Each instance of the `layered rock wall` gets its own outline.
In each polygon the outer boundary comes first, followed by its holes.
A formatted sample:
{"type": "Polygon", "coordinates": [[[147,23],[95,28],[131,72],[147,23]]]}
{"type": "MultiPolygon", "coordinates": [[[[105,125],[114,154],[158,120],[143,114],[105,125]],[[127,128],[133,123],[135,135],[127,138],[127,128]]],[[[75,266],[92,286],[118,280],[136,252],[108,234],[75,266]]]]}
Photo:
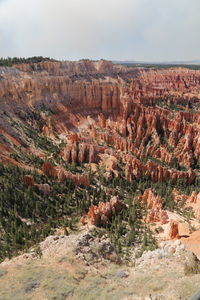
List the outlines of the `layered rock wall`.
{"type": "Polygon", "coordinates": [[[122,67],[102,60],[98,62],[85,61],[75,62],[48,62],[36,64],[18,65],[13,68],[0,68],[0,100],[1,115],[0,122],[0,148],[9,150],[4,152],[4,156],[17,146],[23,145],[26,140],[30,142],[22,128],[27,122],[40,134],[56,140],[62,133],[66,136],[76,133],[76,140],[71,143],[68,139],[62,155],[67,163],[99,163],[99,154],[108,151],[118,159],[122,154],[126,177],[130,182],[134,177],[149,176],[153,182],[169,180],[173,182],[184,179],[190,184],[195,180],[195,169],[199,162],[200,150],[200,115],[199,111],[200,93],[200,71],[189,70],[181,68],[162,70],[148,70],[122,67]],[[34,121],[32,116],[38,117],[34,121]]]}

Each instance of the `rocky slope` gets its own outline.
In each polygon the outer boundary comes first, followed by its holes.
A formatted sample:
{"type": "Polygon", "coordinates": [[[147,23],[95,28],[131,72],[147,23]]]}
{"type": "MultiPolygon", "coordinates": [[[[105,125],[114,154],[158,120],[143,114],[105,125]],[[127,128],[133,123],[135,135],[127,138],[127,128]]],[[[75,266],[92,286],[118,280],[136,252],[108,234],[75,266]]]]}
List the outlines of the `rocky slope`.
{"type": "Polygon", "coordinates": [[[40,253],[37,248],[32,248],[29,252],[15,258],[3,262],[0,266],[0,298],[3,299],[64,299],[115,299],[168,300],[183,299],[185,300],[198,290],[200,275],[188,276],[187,272],[190,268],[194,267],[198,268],[200,263],[192,253],[188,252],[182,244],[178,241],[173,241],[161,243],[156,251],[147,251],[139,258],[135,258],[135,253],[133,253],[128,265],[122,264],[108,238],[104,233],[99,236],[95,234],[95,228],[92,227],[88,230],[81,229],[81,232],[67,236],[58,234],[47,238],[39,245],[40,253]],[[12,289],[9,287],[12,280],[12,289]]]}

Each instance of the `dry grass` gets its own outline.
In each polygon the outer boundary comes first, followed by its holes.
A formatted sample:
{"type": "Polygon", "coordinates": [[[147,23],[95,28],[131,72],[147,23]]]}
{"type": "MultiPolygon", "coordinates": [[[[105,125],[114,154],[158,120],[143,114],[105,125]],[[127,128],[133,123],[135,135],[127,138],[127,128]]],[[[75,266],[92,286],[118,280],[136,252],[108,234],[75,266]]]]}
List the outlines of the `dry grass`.
{"type": "Polygon", "coordinates": [[[178,299],[187,300],[199,287],[200,275],[185,276],[184,271],[184,267],[172,260],[169,265],[161,264],[159,269],[157,270],[148,266],[141,269],[136,269],[128,267],[124,265],[119,266],[114,264],[109,263],[105,266],[101,265],[98,269],[86,266],[75,259],[72,253],[67,255],[52,258],[40,259],[24,262],[12,264],[5,267],[0,267],[0,300],[58,300],[111,300],[135,299],[140,296],[142,300],[145,296],[153,295],[158,300],[173,300],[178,299]],[[119,270],[128,270],[130,275],[126,278],[117,277],[116,275],[119,270]]]}

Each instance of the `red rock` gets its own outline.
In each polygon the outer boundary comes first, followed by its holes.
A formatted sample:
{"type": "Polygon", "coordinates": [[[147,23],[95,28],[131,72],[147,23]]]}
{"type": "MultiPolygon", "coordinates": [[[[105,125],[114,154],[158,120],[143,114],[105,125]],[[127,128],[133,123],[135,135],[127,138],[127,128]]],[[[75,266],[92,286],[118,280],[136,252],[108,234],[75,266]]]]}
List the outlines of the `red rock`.
{"type": "Polygon", "coordinates": [[[89,152],[89,163],[95,162],[95,153],[94,146],[92,145],[90,145],[89,152]]]}
{"type": "Polygon", "coordinates": [[[74,174],[70,172],[65,170],[63,167],[59,166],[56,167],[54,166],[49,162],[45,162],[42,167],[43,172],[47,175],[50,176],[56,177],[60,182],[64,181],[66,179],[70,179],[77,185],[89,186],[89,174],[85,172],[86,173],[81,174],[77,173],[78,174],[74,174]]]}
{"type": "Polygon", "coordinates": [[[98,225],[100,222],[100,214],[97,207],[95,206],[91,206],[89,209],[88,214],[89,219],[90,217],[90,221],[92,225],[98,225]]]}
{"type": "Polygon", "coordinates": [[[79,144],[79,148],[78,161],[81,163],[79,164],[84,164],[82,163],[86,162],[87,148],[86,144],[85,143],[80,145],[79,144]]]}
{"type": "Polygon", "coordinates": [[[169,228],[168,237],[170,239],[175,239],[179,238],[178,225],[178,223],[172,220],[171,220],[169,224],[169,228]]]}
{"type": "Polygon", "coordinates": [[[86,216],[82,216],[80,220],[80,222],[81,222],[83,226],[87,225],[87,217],[86,216]]]}
{"type": "Polygon", "coordinates": [[[69,142],[74,143],[78,141],[78,137],[77,133],[73,133],[69,135],[68,138],[69,142]]]}
{"type": "Polygon", "coordinates": [[[160,222],[162,225],[168,223],[169,219],[168,215],[166,211],[160,208],[154,208],[150,210],[149,210],[145,219],[145,222],[148,223],[153,223],[160,222]]]}
{"type": "Polygon", "coordinates": [[[50,194],[50,185],[48,184],[36,184],[33,177],[30,175],[25,175],[23,178],[24,183],[30,186],[35,186],[41,191],[46,194],[50,194]]]}
{"type": "Polygon", "coordinates": [[[24,183],[30,186],[34,186],[35,184],[33,176],[29,175],[25,175],[23,178],[24,183]]]}
{"type": "MultiPolygon", "coordinates": [[[[134,177],[138,180],[143,176],[147,176],[154,182],[162,182],[171,180],[174,184],[179,180],[185,180],[187,184],[192,184],[196,177],[195,162],[200,158],[200,111],[190,111],[193,106],[199,107],[200,71],[175,68],[166,70],[149,70],[130,68],[114,65],[110,62],[102,60],[98,62],[86,61],[77,62],[46,62],[35,64],[26,64],[18,65],[13,69],[2,69],[0,84],[0,97],[1,101],[0,108],[2,121],[0,131],[2,135],[0,146],[0,160],[15,163],[17,162],[8,155],[15,150],[13,145],[22,145],[22,140],[26,140],[18,129],[13,127],[10,119],[5,114],[10,113],[21,124],[27,117],[26,112],[31,115],[41,104],[53,114],[39,113],[41,123],[38,129],[38,133],[51,137],[54,143],[61,134],[66,137],[67,145],[62,154],[66,162],[75,164],[94,163],[101,165],[101,154],[115,157],[115,164],[108,166],[108,178],[113,175],[119,176],[117,165],[119,161],[124,169],[127,180],[131,181],[134,177]],[[179,107],[180,104],[185,111],[175,111],[169,107],[174,106],[179,107]],[[186,171],[179,171],[175,164],[186,167],[186,171]]],[[[73,174],[47,162],[41,167],[44,173],[62,181],[69,177],[75,184],[89,185],[88,175],[82,174],[73,174]]],[[[154,199],[157,206],[149,209],[148,221],[166,218],[165,214],[154,199]]],[[[197,200],[187,200],[188,205],[195,205],[195,211],[198,216],[200,207],[197,200]]],[[[29,124],[36,128],[35,120],[29,120],[29,124]]],[[[147,205],[153,205],[150,201],[147,205]]]]}
{"type": "Polygon", "coordinates": [[[155,196],[151,189],[146,189],[143,194],[144,195],[139,196],[139,200],[146,203],[147,205],[147,215],[144,222],[149,223],[161,222],[161,224],[164,224],[168,222],[168,215],[166,211],[162,209],[162,200],[160,196],[159,195],[155,196]]]}
{"type": "Polygon", "coordinates": [[[76,144],[74,144],[71,151],[71,159],[73,164],[76,164],[77,160],[77,148],[76,144]]]}
{"type": "Polygon", "coordinates": [[[107,223],[108,219],[120,212],[122,209],[126,207],[126,205],[120,201],[117,197],[112,197],[110,201],[105,203],[101,202],[99,202],[98,206],[94,206],[94,205],[89,208],[88,216],[89,220],[92,225],[98,225],[102,224],[104,225],[107,223]]]}
{"type": "Polygon", "coordinates": [[[98,115],[98,121],[101,128],[105,128],[106,126],[106,121],[105,117],[102,113],[98,115]]]}
{"type": "Polygon", "coordinates": [[[56,167],[52,165],[53,164],[47,161],[42,165],[42,170],[46,175],[54,177],[57,177],[57,171],[56,167]]]}
{"type": "Polygon", "coordinates": [[[139,197],[140,201],[144,201],[143,202],[147,203],[147,209],[150,209],[160,207],[162,206],[162,200],[160,196],[158,194],[156,197],[150,188],[144,191],[143,195],[139,197]]]}
{"type": "Polygon", "coordinates": [[[183,201],[184,203],[184,207],[187,208],[192,208],[193,211],[196,218],[199,219],[200,217],[200,193],[198,193],[194,191],[189,196],[184,194],[179,194],[177,190],[173,190],[173,193],[175,202],[183,201]]]}

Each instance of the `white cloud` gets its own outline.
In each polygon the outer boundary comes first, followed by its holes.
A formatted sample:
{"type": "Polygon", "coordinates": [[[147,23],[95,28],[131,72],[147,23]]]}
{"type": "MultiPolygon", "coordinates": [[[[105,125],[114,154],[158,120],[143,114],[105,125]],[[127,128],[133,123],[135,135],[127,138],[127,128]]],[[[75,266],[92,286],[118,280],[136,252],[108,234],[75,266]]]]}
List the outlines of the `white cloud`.
{"type": "Polygon", "coordinates": [[[199,57],[200,40],[198,36],[198,30],[200,26],[200,20],[199,16],[200,6],[200,0],[94,0],[0,0],[0,56],[25,56],[40,55],[66,59],[93,58],[124,59],[159,60],[182,59],[193,59],[199,57]]]}

